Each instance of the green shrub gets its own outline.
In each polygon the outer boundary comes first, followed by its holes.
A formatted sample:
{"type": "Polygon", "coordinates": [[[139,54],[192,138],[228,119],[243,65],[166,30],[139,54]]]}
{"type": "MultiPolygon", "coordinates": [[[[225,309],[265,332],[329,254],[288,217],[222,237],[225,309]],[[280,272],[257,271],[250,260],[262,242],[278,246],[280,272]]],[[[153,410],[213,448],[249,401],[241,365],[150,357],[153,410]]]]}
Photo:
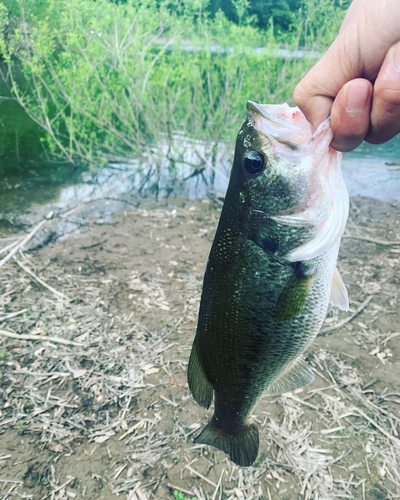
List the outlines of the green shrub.
{"type": "Polygon", "coordinates": [[[288,49],[297,49],[300,43],[321,51],[331,42],[343,16],[343,9],[334,5],[334,0],[305,0],[297,20],[283,38],[277,41],[271,28],[261,29],[245,18],[240,25],[228,20],[220,10],[211,18],[199,8],[200,2],[175,0],[129,0],[125,3],[113,3],[108,0],[50,0],[41,4],[40,10],[32,0],[18,0],[8,13],[4,4],[0,4],[1,52],[8,65],[10,81],[14,93],[31,118],[47,131],[46,148],[55,156],[73,162],[101,164],[120,158],[156,158],[157,145],[164,144],[173,163],[181,153],[182,145],[179,133],[204,141],[211,164],[215,163],[217,144],[224,141],[232,142],[245,115],[245,104],[248,99],[271,103],[289,100],[294,87],[304,73],[315,62],[306,57],[299,59],[282,59],[273,53],[283,41],[288,49]],[[17,67],[23,78],[15,78],[17,67]]]}

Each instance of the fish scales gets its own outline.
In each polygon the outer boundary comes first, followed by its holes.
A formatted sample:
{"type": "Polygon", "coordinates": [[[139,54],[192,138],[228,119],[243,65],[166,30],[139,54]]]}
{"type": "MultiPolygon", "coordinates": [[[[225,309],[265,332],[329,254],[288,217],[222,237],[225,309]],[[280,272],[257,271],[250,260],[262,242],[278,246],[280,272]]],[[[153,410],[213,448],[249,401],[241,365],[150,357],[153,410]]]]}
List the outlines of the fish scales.
{"type": "Polygon", "coordinates": [[[195,400],[208,409],[214,396],[215,406],[212,419],[195,441],[212,445],[228,453],[234,462],[243,466],[251,465],[257,457],[259,443],[258,430],[250,418],[251,412],[263,392],[275,395],[291,391],[312,382],[314,375],[301,356],[314,339],[322,325],[330,301],[345,310],[348,305],[347,292],[336,268],[340,240],[348,214],[348,196],[340,172],[340,154],[328,147],[332,136],[328,121],[314,133],[298,109],[286,105],[270,106],[249,102],[247,119],[238,135],[230,180],[225,201],[205,272],[197,331],[188,367],[188,383],[195,400]]]}

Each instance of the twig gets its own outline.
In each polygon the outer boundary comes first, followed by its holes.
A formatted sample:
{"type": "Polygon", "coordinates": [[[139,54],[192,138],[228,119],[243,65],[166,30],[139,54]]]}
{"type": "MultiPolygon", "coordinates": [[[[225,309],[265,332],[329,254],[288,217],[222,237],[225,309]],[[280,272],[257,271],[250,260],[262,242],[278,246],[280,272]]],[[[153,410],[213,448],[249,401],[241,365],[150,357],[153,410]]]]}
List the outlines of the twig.
{"type": "Polygon", "coordinates": [[[0,335],[6,337],[21,340],[44,341],[48,341],[67,345],[84,346],[85,344],[80,343],[63,339],[58,337],[48,336],[35,335],[31,334],[18,334],[10,332],[4,330],[0,330],[0,335]]]}
{"type": "Polygon", "coordinates": [[[7,500],[7,499],[12,492],[17,486],[16,484],[12,484],[12,485],[9,490],[3,498],[3,500],[7,500]]]}
{"type": "Polygon", "coordinates": [[[0,255],[7,252],[17,245],[18,243],[22,241],[22,238],[18,238],[13,242],[6,246],[0,249],[0,255]]]}
{"type": "Polygon", "coordinates": [[[7,315],[0,317],[0,321],[4,321],[13,318],[26,312],[28,309],[27,310],[26,308],[19,311],[7,314],[7,315]]]}
{"type": "Polygon", "coordinates": [[[132,490],[129,491],[128,495],[127,500],[135,500],[133,499],[137,497],[136,496],[135,494],[142,482],[138,481],[132,490]]]}
{"type": "Polygon", "coordinates": [[[125,437],[133,432],[138,428],[143,425],[143,420],[139,421],[124,433],[119,439],[120,440],[124,439],[125,437]]]}
{"type": "Polygon", "coordinates": [[[60,486],[55,489],[43,497],[42,500],[44,500],[50,496],[51,496],[58,492],[64,488],[69,484],[75,479],[74,477],[70,477],[67,481],[60,486]]]}
{"type": "Polygon", "coordinates": [[[304,495],[305,490],[307,486],[307,484],[312,474],[311,472],[310,472],[306,474],[302,487],[300,493],[302,495],[304,495]]]}
{"type": "Polygon", "coordinates": [[[361,240],[369,242],[378,244],[383,246],[400,245],[400,240],[391,241],[387,241],[373,238],[364,236],[348,235],[343,235],[342,238],[354,239],[361,240]]]}
{"type": "Polygon", "coordinates": [[[202,479],[208,483],[216,488],[217,486],[217,484],[212,481],[197,471],[195,470],[191,467],[190,466],[186,466],[187,471],[188,470],[202,479]]]}
{"type": "Polygon", "coordinates": [[[47,221],[48,220],[42,220],[31,232],[26,235],[24,239],[13,248],[0,262],[0,268],[21,249],[22,249],[27,242],[40,230],[47,221]]]}
{"type": "Polygon", "coordinates": [[[319,410],[320,408],[299,398],[290,393],[285,393],[284,396],[306,406],[311,408],[315,410],[319,410]]]}
{"type": "Polygon", "coordinates": [[[366,414],[363,411],[356,407],[354,407],[355,412],[356,411],[364,418],[369,422],[384,435],[389,439],[392,441],[400,448],[400,440],[398,439],[394,436],[389,433],[378,424],[366,414]]]}
{"type": "Polygon", "coordinates": [[[392,333],[387,336],[382,342],[383,342],[384,346],[386,346],[387,342],[396,337],[400,336],[400,332],[394,332],[396,333],[392,333]]]}
{"type": "Polygon", "coordinates": [[[225,469],[223,469],[220,476],[218,483],[211,500],[215,500],[216,498],[216,496],[220,487],[223,475],[225,471],[225,469]]]}
{"type": "Polygon", "coordinates": [[[321,330],[320,335],[324,336],[325,334],[330,333],[340,328],[351,321],[359,314],[363,311],[372,299],[374,297],[370,296],[359,306],[359,307],[354,313],[346,318],[345,318],[337,323],[337,324],[327,328],[321,330]]]}
{"type": "Polygon", "coordinates": [[[180,491],[186,494],[191,496],[195,496],[195,492],[194,494],[192,491],[184,489],[184,488],[174,485],[170,483],[168,483],[167,486],[171,489],[180,491]]]}
{"type": "Polygon", "coordinates": [[[60,298],[67,299],[67,298],[63,293],[58,291],[51,286],[47,284],[44,280],[39,277],[31,270],[27,267],[21,262],[19,260],[15,259],[15,261],[24,271],[35,279],[43,286],[49,290],[58,297],[60,298]]]}
{"type": "Polygon", "coordinates": [[[87,204],[82,203],[65,213],[60,215],[60,218],[66,218],[68,217],[77,211],[78,211],[86,205],[87,204]]]}
{"type": "Polygon", "coordinates": [[[169,404],[175,407],[178,407],[179,405],[180,404],[173,401],[162,395],[160,395],[161,400],[162,399],[169,404]]]}

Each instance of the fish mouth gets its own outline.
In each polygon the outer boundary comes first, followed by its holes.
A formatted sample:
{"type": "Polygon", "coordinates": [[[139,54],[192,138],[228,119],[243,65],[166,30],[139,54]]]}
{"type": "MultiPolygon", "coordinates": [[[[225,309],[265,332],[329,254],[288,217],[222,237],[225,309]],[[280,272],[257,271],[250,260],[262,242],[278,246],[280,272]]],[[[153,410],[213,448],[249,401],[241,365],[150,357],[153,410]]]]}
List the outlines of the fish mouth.
{"type": "Polygon", "coordinates": [[[279,118],[270,113],[265,109],[268,105],[263,105],[253,102],[255,101],[248,100],[246,106],[248,113],[250,119],[251,114],[255,112],[268,121],[274,123],[283,127],[297,131],[300,129],[293,124],[289,122],[279,118]]]}
{"type": "Polygon", "coordinates": [[[246,105],[248,118],[249,122],[257,131],[263,135],[276,140],[280,143],[289,146],[297,146],[308,143],[312,140],[315,129],[307,120],[298,107],[291,107],[287,104],[277,105],[273,105],[259,104],[253,101],[248,100],[246,105]]]}

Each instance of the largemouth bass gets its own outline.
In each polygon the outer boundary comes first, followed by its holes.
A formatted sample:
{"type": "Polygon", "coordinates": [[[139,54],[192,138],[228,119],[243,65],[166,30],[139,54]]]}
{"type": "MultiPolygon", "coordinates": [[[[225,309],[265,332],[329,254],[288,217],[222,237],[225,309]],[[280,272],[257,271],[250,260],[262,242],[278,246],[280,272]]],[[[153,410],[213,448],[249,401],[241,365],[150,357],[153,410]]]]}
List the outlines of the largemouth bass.
{"type": "Polygon", "coordinates": [[[215,395],[214,416],[194,442],[211,445],[229,454],[232,461],[241,466],[250,466],[257,457],[259,445],[258,429],[250,419],[251,411],[262,394],[280,395],[312,383],[314,375],[302,356],[317,335],[324,320],[329,303],[348,310],[348,293],[336,267],[340,241],[348,217],[349,201],[340,166],[341,154],[329,147],[332,136],[329,119],[314,132],[299,109],[284,105],[260,105],[250,101],[247,104],[248,116],[237,137],[234,160],[225,201],[205,272],[197,331],[191,353],[188,369],[189,387],[196,402],[208,409],[215,395]]]}

